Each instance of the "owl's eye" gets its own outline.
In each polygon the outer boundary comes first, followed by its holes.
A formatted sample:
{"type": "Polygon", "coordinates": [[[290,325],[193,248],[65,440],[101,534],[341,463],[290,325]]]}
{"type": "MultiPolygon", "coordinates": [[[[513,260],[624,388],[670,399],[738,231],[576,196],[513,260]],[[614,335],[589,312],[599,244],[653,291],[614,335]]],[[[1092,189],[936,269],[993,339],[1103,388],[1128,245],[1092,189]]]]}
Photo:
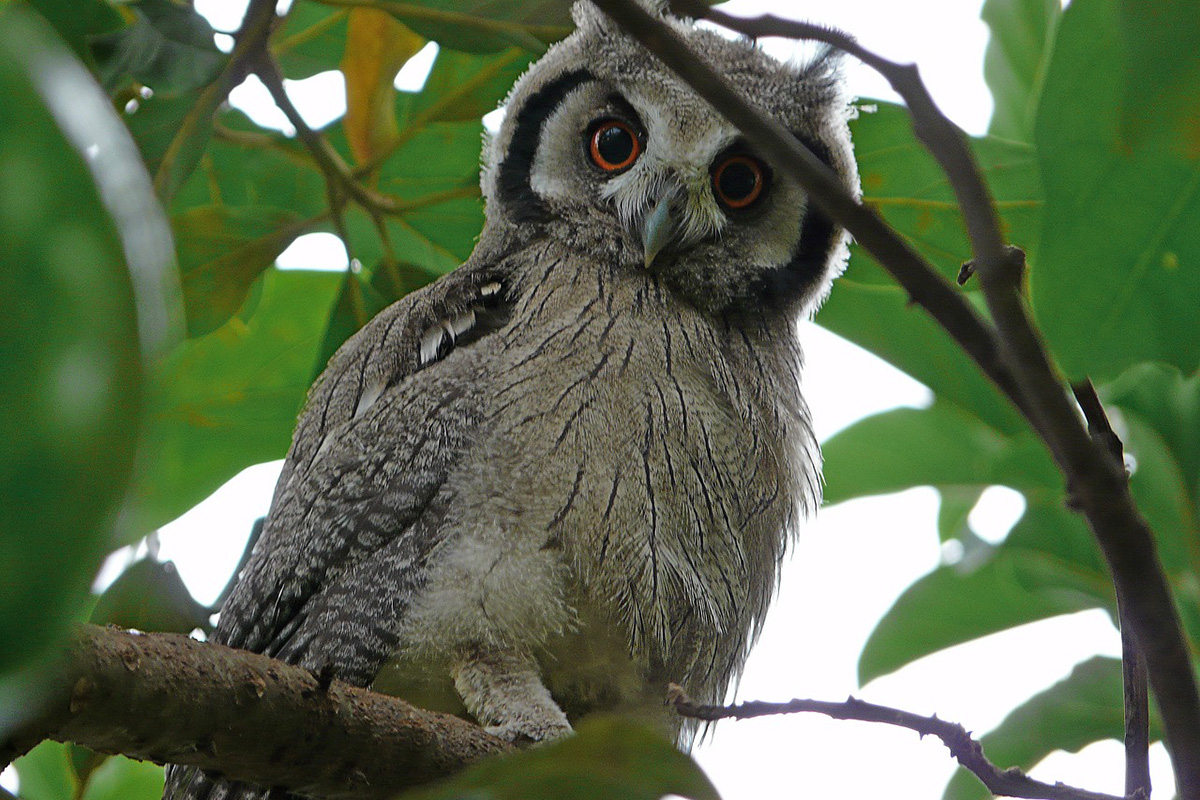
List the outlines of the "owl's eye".
{"type": "Polygon", "coordinates": [[[614,119],[605,119],[594,124],[589,137],[589,154],[593,162],[604,171],[614,172],[624,170],[633,164],[641,153],[642,145],[634,129],[627,123],[614,119]]]}
{"type": "Polygon", "coordinates": [[[731,209],[744,209],[754,203],[762,194],[766,185],[766,173],[761,163],[754,158],[744,155],[732,155],[719,162],[712,174],[714,194],[723,205],[731,209]]]}

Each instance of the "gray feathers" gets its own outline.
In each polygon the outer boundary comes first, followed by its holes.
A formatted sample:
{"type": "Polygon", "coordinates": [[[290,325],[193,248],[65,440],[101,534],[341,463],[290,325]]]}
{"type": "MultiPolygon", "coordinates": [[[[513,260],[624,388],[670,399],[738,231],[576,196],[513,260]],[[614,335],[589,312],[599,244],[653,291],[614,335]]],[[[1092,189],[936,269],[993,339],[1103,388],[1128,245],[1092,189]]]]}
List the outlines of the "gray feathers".
{"type": "MultiPolygon", "coordinates": [[[[514,87],[503,127],[488,145],[483,183],[488,217],[475,254],[457,270],[387,309],[342,347],[314,387],[295,434],[263,535],[221,616],[216,641],[267,653],[363,686],[372,683],[438,709],[461,713],[464,707],[500,736],[537,740],[564,736],[576,715],[606,708],[641,713],[679,732],[660,706],[666,682],[680,682],[699,700],[719,702],[742,665],[767,609],[788,537],[819,500],[819,456],[800,389],[796,320],[819,304],[844,259],[844,235],[808,205],[803,190],[759,160],[734,129],[591,6],[579,4],[579,31],[550,50],[514,87]]],[[[852,188],[857,183],[846,131],[847,108],[827,62],[796,69],[773,62],[746,42],[732,42],[677,24],[750,97],[806,141],[852,188]]],[[[167,797],[256,796],[247,788],[173,770],[167,797]]]]}

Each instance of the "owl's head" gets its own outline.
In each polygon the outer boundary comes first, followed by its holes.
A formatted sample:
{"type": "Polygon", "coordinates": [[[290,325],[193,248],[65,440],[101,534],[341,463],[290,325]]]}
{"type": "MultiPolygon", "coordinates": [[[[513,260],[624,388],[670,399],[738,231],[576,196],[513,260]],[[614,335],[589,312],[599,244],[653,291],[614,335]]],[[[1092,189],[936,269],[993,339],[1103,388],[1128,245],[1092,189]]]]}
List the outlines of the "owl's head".
{"type": "MultiPolygon", "coordinates": [[[[716,311],[743,306],[811,310],[820,302],[845,260],[845,235],[810,203],[799,184],[774,170],[731,125],[655,57],[623,33],[589,2],[578,2],[573,8],[578,30],[555,46],[520,79],[509,96],[504,122],[487,147],[483,184],[490,230],[524,239],[550,237],[588,256],[630,270],[649,270],[697,306],[716,311]]],[[[744,40],[732,41],[666,16],[697,51],[752,101],[790,130],[857,192],[857,176],[848,136],[849,107],[829,57],[801,66],[783,65],[744,40]]]]}

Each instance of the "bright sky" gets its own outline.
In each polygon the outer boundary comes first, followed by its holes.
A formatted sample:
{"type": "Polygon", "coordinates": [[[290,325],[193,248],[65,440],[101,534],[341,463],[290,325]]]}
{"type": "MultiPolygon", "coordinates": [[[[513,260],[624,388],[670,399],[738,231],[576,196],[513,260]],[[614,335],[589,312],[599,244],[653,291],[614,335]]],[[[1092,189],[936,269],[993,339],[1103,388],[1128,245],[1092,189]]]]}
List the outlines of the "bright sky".
{"type": "MultiPolygon", "coordinates": [[[[937,495],[929,488],[826,508],[804,530],[783,575],[782,588],[738,690],[738,699],[785,700],[795,696],[837,700],[850,695],[956,721],[981,734],[997,724],[1015,705],[1067,675],[1076,663],[1098,653],[1119,656],[1119,637],[1103,612],[1085,612],[1035,624],[936,654],[860,689],[855,678],[856,657],[873,626],[905,587],[938,564],[942,556],[936,533],[937,495]]],[[[955,767],[940,742],[887,726],[833,721],[809,715],[722,723],[695,754],[726,800],[815,797],[938,798],[955,767]]],[[[981,67],[987,33],[978,16],[981,0],[735,0],[724,8],[739,16],[768,12],[834,25],[854,33],[863,44],[893,58],[917,61],[935,99],[965,130],[981,134],[992,110],[981,67]]],[[[200,602],[211,602],[232,571],[252,521],[266,512],[279,464],[250,468],[200,506],[161,532],[161,557],[172,559],[200,602]]],[[[808,323],[801,330],[807,358],[804,387],[822,440],[862,416],[898,406],[927,404],[928,390],[872,356],[808,323]]],[[[1104,742],[1073,756],[1055,753],[1033,775],[1120,795],[1123,783],[1122,752],[1117,742],[1104,742]]],[[[339,76],[331,72],[290,87],[299,108],[316,125],[337,117],[345,107],[339,76]]],[[[988,492],[970,522],[985,539],[1000,541],[1021,512],[1020,496],[1000,488],[988,492]]],[[[345,253],[329,236],[308,238],[279,260],[284,265],[303,269],[344,262],[345,253]]],[[[195,0],[219,29],[234,29],[245,1],[195,0]]],[[[892,98],[884,83],[868,70],[851,64],[846,73],[852,91],[860,96],[892,98]]],[[[259,120],[286,126],[260,91],[245,85],[233,97],[259,120]]],[[[1173,783],[1161,744],[1152,751],[1156,794],[1172,797],[1173,783]]],[[[397,83],[415,89],[433,54],[419,54],[397,83]]],[[[766,42],[765,48],[783,58],[794,52],[789,42],[766,42]]]]}

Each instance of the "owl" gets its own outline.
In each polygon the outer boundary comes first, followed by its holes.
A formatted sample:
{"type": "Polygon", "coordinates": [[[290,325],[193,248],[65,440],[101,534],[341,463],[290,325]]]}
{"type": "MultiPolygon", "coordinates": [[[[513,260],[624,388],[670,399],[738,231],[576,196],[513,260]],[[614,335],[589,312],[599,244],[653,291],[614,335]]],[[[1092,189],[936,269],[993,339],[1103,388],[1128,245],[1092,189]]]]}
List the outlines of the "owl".
{"type": "MultiPolygon", "coordinates": [[[[220,616],[215,641],[272,656],[359,686],[373,686],[425,707],[465,715],[508,740],[539,742],[569,735],[573,721],[595,710],[617,710],[653,719],[686,746],[694,732],[662,708],[667,682],[678,682],[700,701],[720,702],[745,661],[776,585],[782,554],[801,517],[820,501],[820,457],[800,388],[796,322],[817,307],[845,261],[845,235],[708,104],[586,1],[573,8],[578,30],[548,51],[513,87],[499,131],[486,142],[482,178],[487,220],[473,254],[462,266],[383,311],[339,350],[312,389],[280,477],[264,532],[220,616]]],[[[848,135],[849,108],[830,57],[799,66],[779,64],[747,41],[731,41],[667,16],[667,21],[754,103],[781,122],[856,192],[857,178],[848,135]]],[[[258,798],[260,789],[173,767],[167,798],[258,798]]]]}

